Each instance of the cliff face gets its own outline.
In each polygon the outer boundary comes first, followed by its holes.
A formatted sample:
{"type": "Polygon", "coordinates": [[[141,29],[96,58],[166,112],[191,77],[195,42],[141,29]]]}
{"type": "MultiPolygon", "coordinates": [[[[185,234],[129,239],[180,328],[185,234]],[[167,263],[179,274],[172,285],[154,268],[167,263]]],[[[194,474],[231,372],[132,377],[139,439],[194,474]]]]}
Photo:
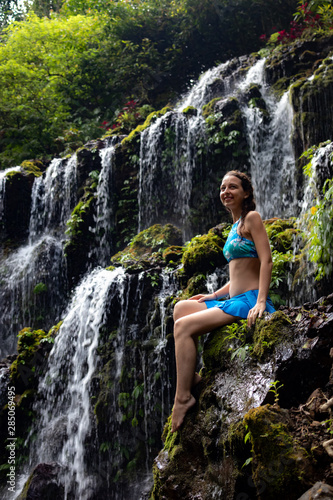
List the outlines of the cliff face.
{"type": "MultiPolygon", "coordinates": [[[[5,174],[0,193],[3,204],[1,274],[3,353],[9,355],[1,366],[1,437],[6,440],[7,419],[6,392],[8,383],[15,385],[20,480],[26,484],[19,498],[44,498],[52,492],[57,498],[136,500],[140,498],[178,499],[296,499],[318,481],[333,485],[329,442],[332,428],[331,408],[323,406],[332,396],[331,362],[333,300],[330,274],[316,282],[307,258],[308,247],[302,238],[304,212],[320,204],[324,182],[332,177],[331,65],[332,37],[283,47],[265,60],[256,55],[235,59],[208,72],[178,109],[165,108],[152,114],[127,137],[107,137],[89,144],[70,159],[56,159],[47,167],[34,163],[5,174]],[[274,262],[271,295],[278,312],[260,321],[251,332],[241,323],[209,334],[201,343],[203,381],[195,390],[197,402],[178,433],[170,435],[168,418],[172,407],[175,379],[172,310],[176,301],[215,287],[228,276],[222,250],[229,227],[227,214],[222,214],[217,192],[222,175],[231,168],[241,168],[252,175],[272,248],[274,262]],[[298,158],[309,146],[318,147],[326,140],[325,154],[319,154],[309,182],[301,169],[307,160],[298,158]],[[155,456],[153,486],[151,467],[155,456]],[[16,335],[20,331],[15,355],[16,335]],[[311,297],[327,296],[317,301],[311,297]]],[[[7,451],[2,441],[0,475],[6,495],[7,451]]]]}

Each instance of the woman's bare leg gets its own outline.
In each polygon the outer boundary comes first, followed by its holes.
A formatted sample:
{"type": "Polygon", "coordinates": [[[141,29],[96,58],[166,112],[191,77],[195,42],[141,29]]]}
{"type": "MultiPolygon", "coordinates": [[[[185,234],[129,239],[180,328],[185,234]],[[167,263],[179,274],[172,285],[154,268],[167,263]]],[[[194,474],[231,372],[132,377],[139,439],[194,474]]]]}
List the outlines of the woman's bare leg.
{"type": "MultiPolygon", "coordinates": [[[[197,352],[197,340],[198,336],[207,333],[216,328],[237,321],[236,317],[227,314],[217,308],[213,308],[207,309],[204,303],[204,308],[196,312],[180,317],[175,321],[174,332],[176,358],[177,380],[177,385],[175,399],[172,416],[172,432],[177,431],[182,424],[186,413],[195,403],[195,399],[191,393],[191,388],[195,379],[195,372],[197,352]]],[[[201,306],[203,303],[197,303],[201,306]]]]}
{"type": "MultiPolygon", "coordinates": [[[[207,310],[205,303],[200,303],[196,300],[181,300],[175,305],[173,317],[175,322],[182,317],[186,316],[195,312],[204,311],[202,310],[207,310]]],[[[198,384],[202,380],[199,374],[195,372],[193,376],[192,388],[198,384]]],[[[196,347],[196,352],[198,349],[198,343],[199,337],[195,335],[194,339],[196,347]]]]}

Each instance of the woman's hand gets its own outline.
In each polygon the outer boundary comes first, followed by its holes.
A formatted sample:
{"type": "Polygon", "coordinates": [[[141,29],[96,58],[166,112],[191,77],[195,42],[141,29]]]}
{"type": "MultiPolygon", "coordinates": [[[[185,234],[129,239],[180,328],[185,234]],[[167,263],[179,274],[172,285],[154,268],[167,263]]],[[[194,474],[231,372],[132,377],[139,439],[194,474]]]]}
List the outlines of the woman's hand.
{"type": "Polygon", "coordinates": [[[251,309],[250,310],[247,317],[247,323],[248,327],[251,327],[255,322],[257,317],[261,318],[266,308],[266,303],[265,303],[259,302],[261,303],[258,303],[251,309]]]}
{"type": "Polygon", "coordinates": [[[197,300],[199,303],[210,300],[217,300],[216,298],[216,294],[212,293],[214,294],[199,294],[189,298],[189,300],[197,300]]]}

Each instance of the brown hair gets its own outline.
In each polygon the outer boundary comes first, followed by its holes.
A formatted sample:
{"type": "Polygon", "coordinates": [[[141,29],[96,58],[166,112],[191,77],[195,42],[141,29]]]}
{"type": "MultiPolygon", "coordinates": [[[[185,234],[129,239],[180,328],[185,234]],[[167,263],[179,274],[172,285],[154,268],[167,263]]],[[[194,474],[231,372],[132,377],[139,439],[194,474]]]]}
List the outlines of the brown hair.
{"type": "Polygon", "coordinates": [[[245,192],[248,193],[248,197],[243,199],[241,218],[239,229],[240,235],[243,225],[244,227],[244,221],[247,214],[251,211],[255,210],[256,204],[254,196],[254,192],[252,182],[249,176],[246,174],[237,170],[231,170],[226,173],[223,177],[230,176],[235,176],[241,180],[242,187],[245,192]]]}

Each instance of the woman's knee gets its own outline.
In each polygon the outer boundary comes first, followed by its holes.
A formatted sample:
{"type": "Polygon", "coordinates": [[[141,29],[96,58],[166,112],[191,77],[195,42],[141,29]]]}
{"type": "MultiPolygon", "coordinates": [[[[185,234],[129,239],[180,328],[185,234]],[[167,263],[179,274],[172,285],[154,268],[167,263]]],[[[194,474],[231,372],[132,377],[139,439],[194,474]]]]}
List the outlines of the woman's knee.
{"type": "Polygon", "coordinates": [[[174,307],[174,311],[173,316],[175,321],[179,318],[187,314],[186,311],[188,308],[188,300],[180,300],[180,301],[176,303],[174,307]]]}
{"type": "Polygon", "coordinates": [[[196,300],[192,300],[186,299],[188,300],[182,300],[176,303],[174,309],[174,319],[175,321],[183,317],[200,311],[206,309],[206,307],[204,303],[200,303],[196,300]]]}
{"type": "Polygon", "coordinates": [[[174,338],[176,341],[182,338],[189,336],[191,336],[191,329],[189,326],[186,315],[177,319],[174,323],[174,338]]]}

